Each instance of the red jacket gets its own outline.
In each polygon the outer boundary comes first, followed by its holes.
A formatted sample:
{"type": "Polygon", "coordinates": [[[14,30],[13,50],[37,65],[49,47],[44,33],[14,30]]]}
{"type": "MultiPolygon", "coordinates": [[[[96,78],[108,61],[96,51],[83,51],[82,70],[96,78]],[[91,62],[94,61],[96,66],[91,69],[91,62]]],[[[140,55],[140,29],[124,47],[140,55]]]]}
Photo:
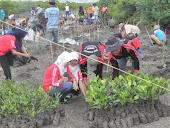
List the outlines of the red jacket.
{"type": "MultiPolygon", "coordinates": [[[[77,82],[77,83],[82,80],[83,80],[83,77],[80,69],[78,70],[76,70],[71,73],[74,75],[74,76],[77,82]]],[[[71,71],[69,67],[67,68],[67,72],[71,71]]]]}
{"type": "Polygon", "coordinates": [[[141,48],[141,43],[139,39],[137,38],[132,39],[134,40],[129,40],[127,44],[131,45],[135,47],[135,49],[137,49],[141,48]]]}
{"type": "MultiPolygon", "coordinates": [[[[53,64],[49,67],[48,67],[45,73],[45,74],[43,82],[43,88],[46,93],[48,93],[51,85],[52,86],[53,86],[57,88],[62,88],[62,84],[59,84],[59,80],[63,77],[60,76],[60,72],[59,67],[55,64],[53,64]]],[[[70,71],[71,70],[67,70],[67,71],[72,77],[73,78],[69,81],[73,81],[74,78],[75,80],[75,78],[70,71]]]]}
{"type": "MultiPolygon", "coordinates": [[[[83,43],[80,47],[79,52],[82,54],[86,55],[87,56],[91,56],[89,55],[95,54],[98,58],[99,61],[104,62],[104,53],[105,47],[97,42],[87,42],[83,43]],[[88,48],[87,47],[89,46],[90,47],[88,52],[88,49],[87,51],[88,48]]],[[[79,65],[86,63],[87,63],[87,61],[88,57],[82,56],[84,55],[79,55],[79,65]]],[[[100,64],[100,62],[97,63],[100,64]]]]}
{"type": "Polygon", "coordinates": [[[16,40],[14,36],[10,35],[5,35],[1,37],[0,38],[0,56],[2,56],[6,54],[7,52],[11,51],[13,54],[17,52],[15,49],[16,47],[15,46],[15,42],[16,40]]]}

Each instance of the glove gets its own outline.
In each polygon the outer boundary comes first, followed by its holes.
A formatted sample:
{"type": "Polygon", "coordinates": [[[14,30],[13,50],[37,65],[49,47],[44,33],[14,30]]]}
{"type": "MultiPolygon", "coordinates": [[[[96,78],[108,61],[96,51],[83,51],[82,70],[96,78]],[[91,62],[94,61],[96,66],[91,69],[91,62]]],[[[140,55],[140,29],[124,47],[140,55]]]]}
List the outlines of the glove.
{"type": "Polygon", "coordinates": [[[135,70],[133,71],[137,74],[139,71],[140,70],[135,70]]]}

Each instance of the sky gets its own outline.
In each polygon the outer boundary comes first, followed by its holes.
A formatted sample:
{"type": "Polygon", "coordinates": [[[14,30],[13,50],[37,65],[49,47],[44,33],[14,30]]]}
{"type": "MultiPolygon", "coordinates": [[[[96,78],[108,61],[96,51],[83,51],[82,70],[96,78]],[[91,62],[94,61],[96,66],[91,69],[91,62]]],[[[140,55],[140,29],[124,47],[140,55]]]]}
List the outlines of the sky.
{"type": "MultiPolygon", "coordinates": [[[[70,2],[81,3],[92,3],[100,1],[98,0],[58,0],[59,2],[64,3],[68,1],[70,2]]],[[[49,1],[47,0],[30,0],[33,1],[49,1]]],[[[10,0],[13,1],[21,1],[19,0],[10,0]]],[[[30,1],[28,0],[20,0],[23,1],[30,1]]]]}
{"type": "Polygon", "coordinates": [[[98,0],[59,0],[59,2],[66,2],[67,1],[71,2],[84,3],[92,3],[100,1],[98,0]]]}

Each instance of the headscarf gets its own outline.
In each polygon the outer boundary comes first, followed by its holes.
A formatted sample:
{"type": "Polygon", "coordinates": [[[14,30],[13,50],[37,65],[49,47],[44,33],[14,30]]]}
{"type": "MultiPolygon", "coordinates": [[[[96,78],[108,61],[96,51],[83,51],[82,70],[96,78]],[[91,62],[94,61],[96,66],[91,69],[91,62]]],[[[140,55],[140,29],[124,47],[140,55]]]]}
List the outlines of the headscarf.
{"type": "MultiPolygon", "coordinates": [[[[74,66],[69,65],[69,68],[72,73],[75,77],[77,82],[78,82],[78,73],[80,70],[80,68],[78,64],[74,66]]],[[[77,60],[78,62],[79,56],[77,52],[71,52],[70,55],[71,53],[72,60],[77,60]]]]}
{"type": "Polygon", "coordinates": [[[59,68],[60,72],[60,76],[63,77],[64,73],[67,71],[67,67],[64,67],[64,64],[71,61],[72,59],[72,58],[69,52],[64,52],[60,54],[55,62],[55,63],[59,68]]]}
{"type": "Polygon", "coordinates": [[[15,36],[16,40],[20,40],[25,37],[28,33],[20,29],[17,29],[17,28],[10,34],[14,36],[15,36]]]}
{"type": "Polygon", "coordinates": [[[15,44],[16,48],[15,48],[18,52],[22,52],[21,48],[22,46],[22,40],[28,33],[20,29],[16,28],[12,31],[13,32],[8,35],[12,35],[15,36],[16,40],[15,44]]]}

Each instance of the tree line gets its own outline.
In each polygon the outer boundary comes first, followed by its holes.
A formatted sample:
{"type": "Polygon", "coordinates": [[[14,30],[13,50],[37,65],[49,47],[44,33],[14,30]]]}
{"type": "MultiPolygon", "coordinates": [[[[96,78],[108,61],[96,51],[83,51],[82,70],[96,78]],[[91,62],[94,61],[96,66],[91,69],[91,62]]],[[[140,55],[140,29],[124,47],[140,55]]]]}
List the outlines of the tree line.
{"type": "MultiPolygon", "coordinates": [[[[160,20],[160,24],[165,26],[169,24],[170,22],[170,7],[169,9],[170,4],[170,0],[128,0],[130,1],[124,0],[101,0],[95,5],[98,5],[100,9],[104,3],[106,3],[108,8],[108,15],[112,15],[116,23],[124,22],[127,21],[132,24],[137,24],[140,20],[142,25],[153,25],[154,22],[160,20]]],[[[48,1],[35,1],[37,2],[29,1],[19,1],[19,2],[8,0],[1,0],[0,3],[0,7],[5,11],[7,15],[13,14],[18,14],[18,13],[30,11],[30,8],[33,6],[37,7],[38,4],[40,4],[42,8],[48,8],[49,6],[48,1]]],[[[77,10],[81,4],[83,7],[86,10],[90,4],[69,3],[69,5],[72,10],[77,10]]],[[[59,9],[64,11],[65,7],[65,3],[60,3],[56,0],[56,4],[59,9]]]]}

